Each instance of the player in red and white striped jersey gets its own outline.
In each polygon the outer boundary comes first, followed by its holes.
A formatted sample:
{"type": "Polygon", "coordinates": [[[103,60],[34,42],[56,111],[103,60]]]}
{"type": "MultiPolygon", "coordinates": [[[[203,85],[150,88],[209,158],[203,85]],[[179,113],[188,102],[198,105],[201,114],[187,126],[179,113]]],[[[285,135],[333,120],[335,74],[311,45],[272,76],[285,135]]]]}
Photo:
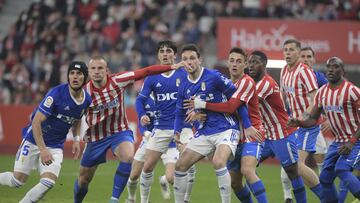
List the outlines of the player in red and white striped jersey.
{"type": "Polygon", "coordinates": [[[285,108],[278,85],[272,77],[266,73],[267,56],[262,51],[255,51],[250,54],[248,61],[249,75],[256,81],[256,90],[258,94],[260,111],[261,113],[262,121],[266,130],[266,136],[265,145],[261,155],[261,159],[262,161],[269,157],[275,156],[281,163],[291,180],[290,189],[292,184],[295,197],[297,202],[306,202],[306,194],[302,178],[299,176],[297,168],[298,155],[295,134],[296,128],[288,128],[286,125],[288,121],[288,115],[285,108]]]}
{"type": "MultiPolygon", "coordinates": [[[[291,111],[291,116],[294,118],[300,118],[306,115],[312,105],[313,98],[318,88],[318,87],[314,72],[307,65],[300,62],[301,43],[294,39],[289,39],[284,42],[283,52],[287,65],[281,70],[280,79],[280,87],[286,101],[287,101],[291,111]]],[[[321,127],[318,125],[310,128],[299,128],[296,133],[299,158],[299,172],[306,184],[316,195],[319,199],[323,199],[322,191],[318,176],[316,174],[312,169],[305,165],[305,161],[309,154],[315,152],[315,144],[321,127]]]]}
{"type": "Polygon", "coordinates": [[[360,143],[359,139],[360,133],[360,89],[344,78],[344,65],[342,60],[337,57],[332,57],[327,62],[326,69],[326,73],[329,83],[320,88],[315,96],[314,107],[307,119],[291,119],[288,125],[293,126],[309,127],[315,125],[322,112],[324,112],[329,121],[331,130],[335,136],[335,141],[329,147],[324,163],[320,178],[323,189],[326,202],[338,202],[337,192],[334,184],[334,180],[337,176],[341,179],[356,198],[360,199],[360,182],[352,173],[353,168],[359,167],[360,153],[360,143]]]}
{"type": "Polygon", "coordinates": [[[109,75],[108,70],[107,63],[103,57],[99,56],[94,56],[89,62],[89,72],[90,80],[85,88],[92,98],[92,102],[86,116],[86,120],[89,127],[85,135],[84,139],[87,143],[81,162],[80,174],[75,183],[74,198],[74,202],[81,202],[86,194],[88,186],[99,164],[106,162],[106,151],[110,148],[115,156],[121,161],[117,169],[114,179],[114,184],[118,186],[119,190],[113,190],[111,201],[116,202],[122,191],[126,185],[131,169],[131,164],[134,154],[133,135],[131,130],[129,129],[124,106],[124,92],[126,87],[134,82],[147,76],[157,74],[179,68],[183,63],[176,64],[172,66],[167,65],[165,66],[156,65],[133,71],[109,75]]]}

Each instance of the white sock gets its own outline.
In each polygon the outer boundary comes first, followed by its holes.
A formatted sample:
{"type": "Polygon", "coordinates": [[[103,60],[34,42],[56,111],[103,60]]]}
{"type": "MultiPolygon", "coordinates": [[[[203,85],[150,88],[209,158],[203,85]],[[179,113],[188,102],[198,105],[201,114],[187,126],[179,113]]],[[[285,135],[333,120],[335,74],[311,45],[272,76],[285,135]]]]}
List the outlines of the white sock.
{"type": "Polygon", "coordinates": [[[148,203],[149,199],[149,197],[151,186],[153,182],[153,172],[147,173],[146,173],[143,171],[142,170],[140,181],[140,189],[141,199],[141,203],[148,203]]]}
{"type": "Polygon", "coordinates": [[[193,185],[195,179],[195,175],[196,171],[195,165],[193,165],[188,171],[187,185],[186,190],[185,196],[184,200],[188,202],[190,202],[191,193],[193,185]]]}
{"type": "Polygon", "coordinates": [[[292,190],[292,185],[290,179],[289,180],[288,176],[283,168],[281,166],[281,178],[282,186],[284,194],[284,199],[292,199],[291,188],[292,190]]]}
{"type": "Polygon", "coordinates": [[[317,163],[318,170],[318,174],[320,174],[323,166],[323,162],[321,163],[317,163]]]}
{"type": "Polygon", "coordinates": [[[230,203],[231,201],[231,178],[227,168],[225,167],[216,170],[216,175],[218,179],[218,186],[219,186],[222,203],[230,203]]]}
{"type": "Polygon", "coordinates": [[[174,187],[174,193],[175,203],[184,203],[184,199],[187,185],[187,174],[189,173],[185,172],[175,171],[174,180],[174,184],[173,189],[174,187]]]}
{"type": "Polygon", "coordinates": [[[13,176],[13,172],[3,172],[5,173],[0,173],[0,185],[6,185],[10,187],[21,187],[24,183],[18,180],[13,176]]]}
{"type": "Polygon", "coordinates": [[[47,178],[41,178],[39,183],[32,188],[27,192],[25,196],[19,203],[29,203],[38,202],[51,188],[55,185],[55,181],[51,179],[47,178]]]}
{"type": "Polygon", "coordinates": [[[131,180],[129,177],[127,184],[128,194],[128,199],[130,200],[134,200],[135,202],[136,196],[136,192],[137,188],[138,180],[131,180]]]}

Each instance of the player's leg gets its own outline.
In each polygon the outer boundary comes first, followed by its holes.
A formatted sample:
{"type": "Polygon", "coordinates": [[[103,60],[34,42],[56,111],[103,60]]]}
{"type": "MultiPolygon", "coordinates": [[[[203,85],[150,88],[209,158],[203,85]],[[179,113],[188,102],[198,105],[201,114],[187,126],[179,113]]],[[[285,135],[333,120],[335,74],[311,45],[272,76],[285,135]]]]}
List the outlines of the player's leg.
{"type": "Polygon", "coordinates": [[[222,203],[229,202],[231,201],[231,178],[229,172],[227,168],[227,162],[230,157],[234,157],[238,142],[239,138],[239,131],[231,129],[211,136],[210,138],[216,147],[212,161],[213,166],[216,172],[216,175],[218,180],[218,184],[222,201],[222,203]]]}
{"type": "Polygon", "coordinates": [[[228,162],[227,167],[229,171],[231,178],[231,186],[234,193],[240,202],[244,203],[252,203],[251,193],[247,184],[243,185],[242,181],[243,177],[240,170],[241,164],[241,158],[242,144],[239,144],[236,150],[234,159],[228,162]]]}
{"type": "Polygon", "coordinates": [[[318,170],[318,172],[320,175],[323,164],[326,152],[327,152],[327,145],[325,139],[323,135],[320,130],[320,132],[317,138],[316,145],[316,151],[313,156],[314,159],[316,163],[318,170]]]}
{"type": "Polygon", "coordinates": [[[111,148],[114,154],[120,162],[117,168],[114,176],[112,196],[109,202],[118,202],[118,200],[123,191],[127,184],[130,175],[132,162],[133,160],[135,150],[134,143],[133,145],[134,140],[132,131],[127,130],[111,136],[112,137],[111,148]]]}
{"type": "Polygon", "coordinates": [[[213,146],[208,140],[207,136],[199,135],[201,136],[196,137],[189,143],[187,145],[183,152],[180,155],[179,160],[175,163],[174,188],[174,195],[175,203],[184,203],[184,201],[187,185],[188,180],[187,176],[187,172],[190,168],[190,167],[203,158],[212,152],[213,146]]]}
{"type": "Polygon", "coordinates": [[[283,190],[285,203],[290,203],[294,201],[292,201],[292,197],[291,188],[292,190],[291,182],[285,170],[284,170],[282,166],[281,169],[280,174],[282,186],[283,190]]]}
{"type": "Polygon", "coordinates": [[[134,159],[132,163],[131,171],[127,184],[128,194],[127,203],[134,203],[136,198],[136,192],[139,178],[141,174],[141,170],[142,171],[145,158],[146,142],[146,140],[143,140],[141,143],[134,156],[134,159]]]}
{"type": "Polygon", "coordinates": [[[85,197],[88,191],[88,187],[96,171],[98,165],[106,162],[106,154],[107,150],[111,145],[111,136],[95,142],[87,143],[81,160],[80,166],[80,170],[79,175],[74,184],[74,203],[81,203],[85,197]]]}
{"type": "Polygon", "coordinates": [[[324,201],[327,202],[338,202],[338,194],[335,186],[334,181],[336,177],[335,169],[335,165],[339,157],[339,155],[337,151],[339,146],[341,146],[339,144],[334,142],[330,145],[327,153],[324,160],[324,164],[322,170],[320,174],[320,182],[322,186],[324,197],[324,201]]]}
{"type": "MultiPolygon", "coordinates": [[[[37,184],[29,190],[20,202],[21,203],[29,203],[36,202],[40,201],[49,190],[53,188],[58,177],[61,169],[61,165],[63,160],[63,153],[62,149],[48,148],[49,152],[53,155],[54,161],[49,165],[44,165],[38,161],[40,174],[40,180],[38,184],[37,184]]],[[[39,150],[38,153],[40,153],[39,150]]]]}
{"type": "MultiPolygon", "coordinates": [[[[345,182],[340,180],[339,187],[339,197],[338,202],[340,203],[344,203],[346,199],[348,191],[348,189],[345,183],[345,182]]],[[[360,181],[360,164],[357,164],[354,169],[353,173],[356,178],[360,181]]]]}
{"type": "Polygon", "coordinates": [[[337,176],[344,182],[346,186],[353,195],[358,199],[360,199],[360,182],[352,173],[353,167],[357,164],[360,159],[360,141],[358,141],[353,147],[349,155],[342,155],[338,160],[335,166],[335,171],[337,176]]]}
{"type": "Polygon", "coordinates": [[[267,202],[266,194],[264,185],[260,178],[257,176],[256,171],[256,167],[261,156],[262,144],[256,142],[253,142],[249,143],[244,143],[243,150],[242,148],[241,167],[241,172],[246,179],[249,185],[251,190],[259,203],[267,202]]]}
{"type": "Polygon", "coordinates": [[[169,144],[172,138],[174,131],[172,130],[166,130],[154,129],[148,141],[146,151],[146,161],[145,159],[143,170],[141,174],[140,180],[140,184],[141,202],[143,203],[147,203],[149,200],[149,196],[151,188],[151,186],[153,182],[153,171],[156,165],[162,154],[166,153],[168,149],[169,144]]]}
{"type": "Polygon", "coordinates": [[[165,167],[165,175],[160,176],[159,179],[160,186],[161,192],[163,199],[168,200],[170,199],[170,184],[173,185],[174,179],[175,164],[179,157],[179,152],[176,148],[176,146],[168,149],[166,153],[161,156],[161,158],[165,167]]]}
{"type": "Polygon", "coordinates": [[[304,182],[319,199],[322,200],[323,198],[322,190],[321,185],[319,181],[319,178],[313,170],[307,166],[306,167],[305,161],[306,159],[309,155],[309,153],[313,153],[316,151],[315,147],[318,134],[319,134],[320,129],[319,125],[314,127],[308,128],[298,128],[300,129],[296,132],[297,134],[297,143],[299,159],[298,163],[299,167],[299,173],[302,177],[304,182]]]}
{"type": "Polygon", "coordinates": [[[15,187],[17,188],[22,186],[26,182],[31,171],[34,165],[37,165],[38,161],[38,154],[33,152],[33,149],[31,149],[33,145],[27,141],[23,140],[17,152],[15,157],[14,172],[6,172],[0,173],[0,185],[6,185],[10,187],[15,187]]]}
{"type": "MultiPolygon", "coordinates": [[[[187,183],[186,192],[184,200],[186,202],[190,202],[192,188],[195,180],[196,169],[195,165],[192,165],[188,171],[187,179],[187,183]]],[[[193,137],[193,132],[191,128],[183,128],[182,132],[181,133],[180,140],[184,145],[185,148],[187,144],[188,144],[193,137]]]]}

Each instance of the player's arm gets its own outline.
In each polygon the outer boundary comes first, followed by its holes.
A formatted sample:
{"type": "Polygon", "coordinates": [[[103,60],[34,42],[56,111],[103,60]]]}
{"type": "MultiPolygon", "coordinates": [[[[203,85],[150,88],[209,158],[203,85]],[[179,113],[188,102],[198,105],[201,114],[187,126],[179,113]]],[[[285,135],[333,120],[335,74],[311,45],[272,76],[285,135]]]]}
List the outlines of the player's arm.
{"type": "Polygon", "coordinates": [[[46,147],[43,137],[42,129],[41,124],[43,122],[47,119],[46,115],[39,111],[37,111],[32,121],[32,129],[34,138],[37,146],[38,146],[40,153],[40,159],[42,164],[45,165],[50,165],[54,160],[54,159],[52,155],[48,150],[46,147]]]}
{"type": "Polygon", "coordinates": [[[184,126],[184,124],[186,116],[186,110],[183,106],[184,98],[182,94],[184,88],[183,88],[180,86],[178,90],[178,92],[176,104],[175,118],[174,125],[174,132],[175,136],[174,139],[177,144],[182,144],[180,141],[180,135],[184,126]]]}
{"type": "Polygon", "coordinates": [[[72,127],[73,139],[72,152],[74,155],[74,160],[78,160],[81,151],[80,144],[80,134],[81,124],[81,120],[76,120],[73,125],[72,127]]]}
{"type": "Polygon", "coordinates": [[[304,68],[300,73],[300,80],[301,80],[303,84],[305,89],[308,91],[308,95],[307,95],[310,99],[310,103],[308,107],[302,116],[303,116],[304,120],[307,117],[310,112],[312,112],[314,98],[316,93],[318,89],[318,86],[316,78],[314,72],[309,68],[304,68]]]}
{"type": "Polygon", "coordinates": [[[152,91],[151,78],[146,78],[144,82],[141,90],[135,102],[135,106],[141,125],[143,125],[144,126],[149,124],[150,123],[150,119],[146,114],[146,108],[145,110],[146,103],[149,98],[152,91]]]}
{"type": "Polygon", "coordinates": [[[166,65],[155,65],[147,67],[134,71],[134,80],[139,80],[144,78],[145,77],[158,74],[172,70],[175,70],[186,65],[184,62],[180,62],[178,63],[170,66],[166,65]]]}

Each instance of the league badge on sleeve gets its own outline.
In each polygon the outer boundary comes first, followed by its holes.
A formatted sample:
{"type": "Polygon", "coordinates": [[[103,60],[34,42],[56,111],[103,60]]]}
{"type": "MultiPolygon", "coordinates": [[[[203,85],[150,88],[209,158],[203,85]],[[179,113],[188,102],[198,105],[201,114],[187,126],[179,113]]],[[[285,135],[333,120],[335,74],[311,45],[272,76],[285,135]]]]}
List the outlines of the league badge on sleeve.
{"type": "Polygon", "coordinates": [[[49,96],[45,99],[44,104],[44,106],[48,108],[50,108],[53,103],[53,97],[49,96]]]}

